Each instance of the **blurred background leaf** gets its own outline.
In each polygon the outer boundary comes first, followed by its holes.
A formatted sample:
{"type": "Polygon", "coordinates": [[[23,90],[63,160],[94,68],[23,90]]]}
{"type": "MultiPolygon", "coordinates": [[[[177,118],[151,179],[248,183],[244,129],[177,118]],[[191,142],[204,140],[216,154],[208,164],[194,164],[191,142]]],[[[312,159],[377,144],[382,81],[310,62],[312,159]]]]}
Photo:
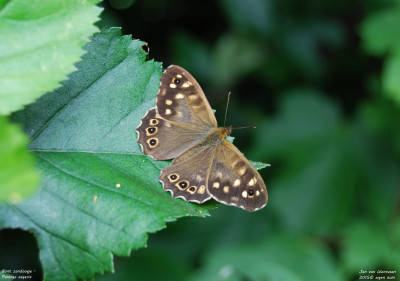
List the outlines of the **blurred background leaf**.
{"type": "Polygon", "coordinates": [[[373,13],[366,18],[361,27],[361,34],[363,38],[363,43],[365,48],[368,52],[377,56],[387,57],[387,58],[383,67],[382,78],[383,89],[387,95],[398,103],[400,103],[400,76],[400,6],[398,2],[397,4],[382,10],[373,13]]]}
{"type": "Polygon", "coordinates": [[[292,236],[286,236],[281,234],[277,235],[270,233],[269,237],[265,240],[261,239],[251,243],[240,244],[216,251],[211,251],[204,259],[205,267],[195,274],[193,280],[341,280],[338,273],[335,268],[334,262],[332,258],[320,243],[306,238],[300,238],[292,236]]]}
{"type": "Polygon", "coordinates": [[[80,1],[76,0],[58,1],[47,0],[43,1],[19,0],[0,1],[0,100],[0,114],[5,115],[17,110],[34,101],[45,93],[52,90],[61,85],[62,81],[66,79],[68,74],[75,70],[74,63],[78,61],[84,53],[82,48],[88,41],[89,36],[98,30],[94,24],[98,20],[101,9],[95,5],[100,1],[98,0],[80,1]]]}
{"type": "Polygon", "coordinates": [[[29,142],[29,138],[23,133],[19,126],[8,122],[8,118],[4,116],[0,116],[0,176],[1,180],[0,185],[0,204],[6,202],[15,204],[21,201],[21,199],[25,198],[34,193],[39,184],[39,176],[38,172],[34,166],[35,162],[34,156],[26,150],[26,148],[29,142]]]}

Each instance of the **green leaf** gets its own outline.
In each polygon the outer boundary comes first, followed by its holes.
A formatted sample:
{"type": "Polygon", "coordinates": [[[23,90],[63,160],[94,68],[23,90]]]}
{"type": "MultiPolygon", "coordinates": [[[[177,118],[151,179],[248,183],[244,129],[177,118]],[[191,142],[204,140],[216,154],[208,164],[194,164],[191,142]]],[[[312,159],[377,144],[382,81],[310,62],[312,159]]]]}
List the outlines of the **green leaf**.
{"type": "Polygon", "coordinates": [[[28,138],[17,125],[8,123],[8,118],[0,115],[0,179],[0,201],[7,201],[11,203],[18,203],[21,199],[33,194],[39,183],[39,175],[34,167],[35,163],[35,160],[32,154],[28,152],[26,148],[29,142],[28,138]]]}
{"type": "Polygon", "coordinates": [[[259,162],[250,161],[257,170],[263,169],[264,168],[270,166],[270,164],[259,162]]]}
{"type": "Polygon", "coordinates": [[[154,105],[162,70],[160,62],[146,61],[147,54],[141,49],[145,43],[127,36],[120,37],[121,30],[113,28],[95,35],[86,48],[87,52],[82,61],[76,65],[79,71],[72,74],[62,88],[44,96],[21,112],[14,115],[14,119],[22,124],[32,139],[29,147],[37,155],[39,168],[43,176],[42,188],[33,198],[18,205],[0,206],[0,227],[17,227],[33,231],[38,240],[40,255],[46,280],[71,280],[92,278],[95,273],[113,270],[113,255],[128,256],[133,249],[145,246],[148,232],[155,232],[165,227],[166,222],[185,216],[206,216],[213,203],[200,205],[173,198],[169,193],[163,191],[158,181],[160,170],[170,162],[164,161],[153,161],[142,153],[136,141],[137,137],[135,130],[146,111],[154,105]]]}
{"type": "Polygon", "coordinates": [[[368,270],[375,270],[379,269],[384,270],[395,270],[400,268],[400,220],[396,219],[389,225],[379,225],[368,222],[357,222],[350,225],[345,229],[344,233],[342,257],[343,261],[344,269],[350,273],[357,272],[361,269],[368,270]]]}
{"type": "Polygon", "coordinates": [[[100,0],[89,0],[85,1],[75,0],[56,1],[50,0],[11,0],[0,4],[0,96],[0,114],[6,114],[19,109],[24,105],[31,103],[45,93],[54,89],[59,86],[61,81],[65,80],[68,74],[75,70],[73,63],[77,62],[84,53],[82,46],[88,42],[88,37],[98,30],[93,24],[97,20],[102,9],[96,5],[100,0]]]}
{"type": "Polygon", "coordinates": [[[252,243],[237,244],[224,248],[219,248],[214,250],[203,259],[205,264],[191,280],[193,281],[212,280],[321,280],[328,280],[330,281],[341,280],[339,273],[335,269],[335,265],[332,258],[326,249],[319,244],[307,239],[281,235],[272,235],[267,239],[262,240],[252,243]]]}
{"type": "Polygon", "coordinates": [[[361,31],[361,35],[363,39],[363,45],[368,52],[378,56],[383,56],[387,55],[382,75],[382,84],[387,96],[399,103],[400,101],[400,83],[398,78],[400,74],[400,6],[394,5],[392,8],[377,12],[369,16],[363,23],[361,31]]]}
{"type": "Polygon", "coordinates": [[[377,12],[371,15],[363,21],[361,28],[361,35],[363,39],[363,44],[366,50],[371,53],[377,55],[381,56],[388,52],[392,51],[399,48],[400,44],[400,7],[396,5],[392,8],[377,12]]]}
{"type": "MultiPolygon", "coordinates": [[[[400,74],[400,51],[398,51],[395,55],[390,56],[385,62],[385,63],[382,75],[382,83],[386,93],[388,97],[392,98],[394,100],[398,103],[400,103],[400,78],[399,80],[400,74]]],[[[400,50],[400,44],[399,46],[399,50],[400,50]]]]}

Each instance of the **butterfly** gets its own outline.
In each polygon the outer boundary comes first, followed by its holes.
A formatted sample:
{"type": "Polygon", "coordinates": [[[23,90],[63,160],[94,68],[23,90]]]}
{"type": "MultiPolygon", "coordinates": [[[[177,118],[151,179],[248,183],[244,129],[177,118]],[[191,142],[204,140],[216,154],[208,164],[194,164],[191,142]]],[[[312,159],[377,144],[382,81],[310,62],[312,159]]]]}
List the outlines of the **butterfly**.
{"type": "Polygon", "coordinates": [[[136,130],[138,137],[138,142],[144,154],[149,156],[156,160],[174,159],[172,164],[163,169],[159,178],[164,190],[168,191],[176,198],[181,198],[189,202],[203,203],[211,198],[223,204],[236,206],[248,211],[255,211],[264,207],[267,203],[268,198],[266,186],[262,178],[255,168],[237,148],[225,138],[231,133],[232,127],[218,127],[216,119],[203,91],[198,83],[187,70],[175,65],[171,65],[163,72],[156,100],[156,106],[148,111],[142,119],[136,130]]]}

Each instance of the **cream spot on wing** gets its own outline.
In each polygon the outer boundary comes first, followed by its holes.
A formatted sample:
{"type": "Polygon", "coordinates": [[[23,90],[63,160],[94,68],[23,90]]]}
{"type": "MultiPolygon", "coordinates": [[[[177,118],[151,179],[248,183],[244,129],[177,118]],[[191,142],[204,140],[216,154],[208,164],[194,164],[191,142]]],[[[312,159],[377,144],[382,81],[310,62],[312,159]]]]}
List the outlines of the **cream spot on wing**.
{"type": "Polygon", "coordinates": [[[229,191],[229,186],[224,186],[223,189],[224,193],[228,193],[229,191]]]}
{"type": "Polygon", "coordinates": [[[181,111],[177,111],[177,115],[178,117],[182,117],[183,115],[181,111]]]}
{"type": "Polygon", "coordinates": [[[180,100],[184,98],[185,96],[180,93],[178,94],[176,94],[175,97],[176,99],[180,100]]]}
{"type": "Polygon", "coordinates": [[[197,175],[196,177],[196,181],[202,181],[202,176],[201,175],[197,175]]]}
{"type": "Polygon", "coordinates": [[[231,199],[233,201],[239,201],[239,198],[234,196],[232,196],[231,199]]]}
{"type": "Polygon", "coordinates": [[[183,83],[182,86],[183,88],[187,88],[190,87],[190,84],[187,82],[183,83]]]}
{"type": "Polygon", "coordinates": [[[243,176],[244,175],[246,171],[246,167],[241,167],[243,168],[240,168],[238,172],[240,176],[243,176]]]}
{"type": "Polygon", "coordinates": [[[218,182],[214,182],[213,184],[213,188],[219,188],[220,187],[220,183],[218,182]]]}
{"type": "Polygon", "coordinates": [[[178,74],[175,76],[178,78],[182,78],[182,75],[178,74]]]}
{"type": "Polygon", "coordinates": [[[231,163],[231,167],[234,168],[237,164],[239,161],[240,160],[236,160],[231,163]]]}
{"type": "Polygon", "coordinates": [[[234,187],[238,187],[239,186],[241,182],[240,179],[236,179],[233,184],[234,187]]]}
{"type": "Polygon", "coordinates": [[[254,178],[252,178],[248,183],[249,186],[254,186],[255,184],[254,178]]]}
{"type": "Polygon", "coordinates": [[[222,174],[219,170],[216,174],[216,175],[218,178],[222,178],[222,174]]]}
{"type": "Polygon", "coordinates": [[[172,109],[166,109],[165,111],[166,115],[170,115],[172,111],[170,110],[172,109]]]}
{"type": "Polygon", "coordinates": [[[172,101],[168,99],[166,100],[165,101],[166,105],[171,105],[172,103],[172,101]]]}
{"type": "Polygon", "coordinates": [[[201,185],[199,188],[198,193],[200,194],[204,194],[205,192],[205,185],[201,185]]]}
{"type": "Polygon", "coordinates": [[[188,96],[189,100],[195,100],[199,98],[198,95],[194,94],[192,95],[190,95],[188,96]]]}
{"type": "Polygon", "coordinates": [[[260,194],[261,193],[257,190],[256,192],[256,196],[259,196],[260,194]]]}
{"type": "Polygon", "coordinates": [[[176,88],[176,85],[172,83],[170,84],[170,88],[176,88]]]}
{"type": "Polygon", "coordinates": [[[242,197],[247,198],[247,191],[243,191],[242,193],[242,197]]]}
{"type": "Polygon", "coordinates": [[[171,127],[171,124],[169,122],[165,122],[165,126],[169,128],[171,127]]]}

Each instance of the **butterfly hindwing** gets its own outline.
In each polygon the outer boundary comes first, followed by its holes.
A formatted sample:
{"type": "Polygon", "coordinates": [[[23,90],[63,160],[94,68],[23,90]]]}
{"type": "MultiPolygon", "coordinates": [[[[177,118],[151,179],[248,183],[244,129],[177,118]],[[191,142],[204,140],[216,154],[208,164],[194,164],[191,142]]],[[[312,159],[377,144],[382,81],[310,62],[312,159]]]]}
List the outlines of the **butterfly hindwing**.
{"type": "Polygon", "coordinates": [[[209,168],[211,165],[215,148],[210,146],[206,146],[196,147],[198,146],[190,148],[173,161],[171,165],[163,169],[160,176],[160,181],[162,182],[164,190],[170,191],[175,198],[181,198],[187,201],[199,203],[205,202],[211,198],[207,191],[206,185],[209,168]]]}
{"type": "Polygon", "coordinates": [[[142,149],[143,153],[149,155],[155,159],[158,160],[172,159],[177,157],[187,149],[198,143],[200,139],[204,139],[207,135],[198,131],[193,128],[180,126],[161,118],[156,112],[155,107],[147,112],[142,119],[140,124],[136,130],[138,135],[138,142],[142,149]],[[178,145],[170,145],[172,144],[180,144],[178,145]]]}
{"type": "Polygon", "coordinates": [[[161,78],[160,85],[160,89],[158,94],[156,104],[158,114],[164,119],[187,126],[206,129],[213,127],[217,127],[217,122],[210,106],[200,86],[194,78],[187,71],[180,67],[175,65],[172,65],[165,70],[161,78]]]}
{"type": "Polygon", "coordinates": [[[222,144],[217,147],[208,179],[207,187],[211,197],[220,202],[229,205],[233,205],[244,209],[248,211],[255,211],[264,207],[267,203],[268,197],[266,188],[262,178],[255,168],[233,144],[226,140],[222,144]]]}

